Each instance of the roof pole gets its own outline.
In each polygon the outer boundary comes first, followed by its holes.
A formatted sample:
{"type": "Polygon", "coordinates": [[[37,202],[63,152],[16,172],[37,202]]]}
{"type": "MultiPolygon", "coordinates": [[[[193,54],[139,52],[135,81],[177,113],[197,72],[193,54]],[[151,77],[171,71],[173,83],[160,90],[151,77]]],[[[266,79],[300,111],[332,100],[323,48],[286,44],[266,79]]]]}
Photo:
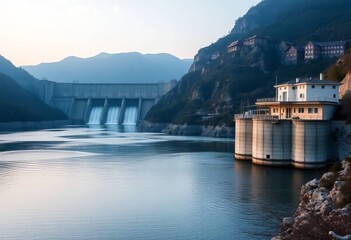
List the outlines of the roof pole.
{"type": "MultiPolygon", "coordinates": [[[[275,99],[277,102],[278,98],[278,89],[279,88],[275,87],[276,89],[276,95],[275,99]]],[[[278,82],[277,77],[277,76],[276,74],[275,86],[277,86],[277,80],[278,82]]]]}

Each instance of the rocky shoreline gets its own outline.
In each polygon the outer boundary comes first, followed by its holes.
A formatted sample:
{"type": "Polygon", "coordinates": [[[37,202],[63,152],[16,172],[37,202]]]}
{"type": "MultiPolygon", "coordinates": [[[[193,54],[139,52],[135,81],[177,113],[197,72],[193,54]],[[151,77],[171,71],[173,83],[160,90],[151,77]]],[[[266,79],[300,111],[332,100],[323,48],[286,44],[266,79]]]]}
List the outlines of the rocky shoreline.
{"type": "Polygon", "coordinates": [[[287,217],[282,220],[279,236],[273,237],[272,240],[288,239],[338,239],[351,239],[351,156],[339,164],[333,165],[330,172],[325,173],[320,179],[314,179],[302,186],[300,197],[301,201],[295,213],[294,217],[287,217]]]}
{"type": "Polygon", "coordinates": [[[209,137],[228,138],[234,138],[234,128],[223,126],[214,126],[192,125],[186,125],[188,124],[180,125],[172,124],[156,123],[152,123],[145,121],[140,121],[138,124],[138,128],[143,131],[160,132],[165,133],[171,135],[194,136],[205,136],[209,137]]]}

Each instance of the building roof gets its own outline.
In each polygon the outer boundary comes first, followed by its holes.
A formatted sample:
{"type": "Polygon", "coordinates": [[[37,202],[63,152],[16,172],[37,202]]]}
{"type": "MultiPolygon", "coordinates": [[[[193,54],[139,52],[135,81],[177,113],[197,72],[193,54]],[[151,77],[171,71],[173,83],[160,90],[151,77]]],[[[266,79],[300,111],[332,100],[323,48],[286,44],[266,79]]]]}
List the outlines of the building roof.
{"type": "Polygon", "coordinates": [[[297,51],[301,51],[299,52],[305,51],[304,48],[304,47],[297,45],[292,45],[294,46],[290,46],[290,48],[286,51],[289,51],[291,49],[295,49],[297,51]]]}
{"type": "Polygon", "coordinates": [[[236,46],[241,46],[242,45],[242,41],[241,40],[237,40],[233,42],[226,48],[228,48],[236,46]]]}
{"type": "Polygon", "coordinates": [[[244,40],[246,41],[258,38],[261,39],[268,39],[268,38],[258,34],[253,36],[252,36],[244,40]]]}
{"type": "Polygon", "coordinates": [[[296,79],[294,80],[289,81],[281,84],[277,84],[276,86],[285,85],[302,84],[315,84],[332,85],[340,85],[340,83],[328,80],[322,80],[315,78],[302,78],[297,81],[296,79]]]}

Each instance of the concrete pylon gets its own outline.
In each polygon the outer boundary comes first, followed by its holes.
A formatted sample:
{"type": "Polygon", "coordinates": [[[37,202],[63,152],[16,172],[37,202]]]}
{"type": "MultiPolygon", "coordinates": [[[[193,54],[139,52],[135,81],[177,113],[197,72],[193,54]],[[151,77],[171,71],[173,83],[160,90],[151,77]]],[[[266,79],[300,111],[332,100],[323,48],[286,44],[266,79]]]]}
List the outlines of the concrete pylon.
{"type": "Polygon", "coordinates": [[[118,124],[122,124],[123,122],[125,107],[125,98],[122,98],[121,108],[120,111],[118,119],[118,124]]]}

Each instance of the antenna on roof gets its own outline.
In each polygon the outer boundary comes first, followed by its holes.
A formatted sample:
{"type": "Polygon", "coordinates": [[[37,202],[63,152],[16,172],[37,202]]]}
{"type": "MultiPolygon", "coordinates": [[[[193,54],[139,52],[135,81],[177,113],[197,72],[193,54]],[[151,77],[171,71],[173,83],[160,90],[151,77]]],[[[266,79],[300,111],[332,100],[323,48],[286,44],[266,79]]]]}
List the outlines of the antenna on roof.
{"type": "MultiPolygon", "coordinates": [[[[277,101],[278,97],[278,89],[276,86],[276,94],[275,98],[277,101]]],[[[277,87],[278,79],[277,74],[276,75],[275,84],[277,87]]]]}

